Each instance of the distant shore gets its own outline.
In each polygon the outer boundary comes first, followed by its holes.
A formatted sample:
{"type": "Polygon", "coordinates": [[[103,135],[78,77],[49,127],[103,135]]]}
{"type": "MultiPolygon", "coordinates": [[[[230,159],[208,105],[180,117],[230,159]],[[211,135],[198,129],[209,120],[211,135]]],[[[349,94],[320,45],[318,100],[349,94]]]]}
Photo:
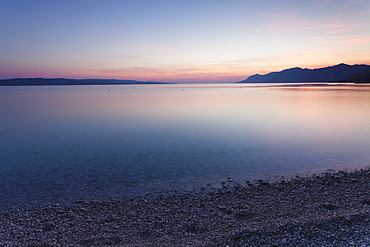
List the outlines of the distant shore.
{"type": "Polygon", "coordinates": [[[206,246],[359,246],[367,246],[370,242],[370,169],[351,172],[326,173],[305,178],[297,177],[288,181],[268,182],[261,180],[239,184],[230,178],[222,183],[223,189],[206,189],[194,192],[182,192],[174,191],[152,196],[143,196],[124,201],[113,200],[109,201],[77,201],[69,206],[52,205],[45,208],[13,210],[0,213],[0,246],[164,246],[206,246]]]}
{"type": "Polygon", "coordinates": [[[54,85],[58,86],[67,85],[77,85],[81,86],[82,85],[130,85],[145,84],[143,85],[150,84],[174,84],[172,83],[161,82],[147,81],[126,80],[106,79],[76,79],[54,78],[15,78],[13,79],[6,79],[0,80],[0,86],[54,86],[54,85]]]}

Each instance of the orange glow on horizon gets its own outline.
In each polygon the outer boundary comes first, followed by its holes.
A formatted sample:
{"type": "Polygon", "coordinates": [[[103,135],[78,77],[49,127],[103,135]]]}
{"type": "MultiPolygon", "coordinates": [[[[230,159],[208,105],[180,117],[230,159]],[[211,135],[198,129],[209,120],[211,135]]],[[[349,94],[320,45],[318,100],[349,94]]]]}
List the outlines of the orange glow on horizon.
{"type": "Polygon", "coordinates": [[[131,1],[128,9],[126,0],[107,3],[96,1],[87,7],[80,1],[52,1],[45,4],[40,1],[27,1],[13,0],[3,4],[4,10],[0,18],[0,27],[2,31],[2,44],[0,48],[0,79],[17,78],[21,77],[122,79],[144,81],[183,82],[237,82],[245,79],[254,74],[265,74],[295,67],[307,68],[311,69],[332,66],[342,63],[349,64],[370,64],[370,43],[369,1],[350,1],[344,5],[342,1],[296,1],[292,4],[289,0],[244,1],[214,1],[210,0],[198,1],[159,1],[154,4],[150,1],[131,1]]]}

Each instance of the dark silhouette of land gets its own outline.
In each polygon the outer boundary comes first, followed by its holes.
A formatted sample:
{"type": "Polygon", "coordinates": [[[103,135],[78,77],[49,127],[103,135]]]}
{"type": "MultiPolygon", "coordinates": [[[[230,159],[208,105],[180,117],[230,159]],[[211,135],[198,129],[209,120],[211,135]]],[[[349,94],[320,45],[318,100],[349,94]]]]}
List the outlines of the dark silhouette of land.
{"type": "Polygon", "coordinates": [[[30,86],[53,85],[116,85],[137,84],[171,84],[169,83],[160,82],[146,81],[126,80],[104,79],[76,79],[54,78],[16,78],[10,79],[0,80],[0,86],[30,86]]]}
{"type": "MultiPolygon", "coordinates": [[[[370,83],[370,65],[349,65],[342,63],[334,66],[314,69],[303,69],[298,67],[286,69],[278,72],[272,72],[264,75],[256,74],[238,83],[286,83],[309,82],[345,82],[366,83],[370,83]]],[[[123,80],[111,79],[77,79],[55,78],[15,78],[13,79],[6,79],[0,80],[0,86],[31,86],[54,85],[123,85],[146,84],[174,84],[172,83],[149,81],[123,80]]]]}
{"type": "Polygon", "coordinates": [[[347,81],[352,81],[356,83],[370,83],[370,68],[367,69],[359,73],[348,78],[347,77],[347,81]]]}
{"type": "Polygon", "coordinates": [[[249,77],[245,80],[244,80],[239,83],[270,83],[277,82],[281,83],[302,82],[370,82],[370,65],[348,65],[343,63],[334,66],[315,69],[304,69],[296,67],[288,69],[278,72],[273,72],[263,75],[256,74],[249,77]]]}

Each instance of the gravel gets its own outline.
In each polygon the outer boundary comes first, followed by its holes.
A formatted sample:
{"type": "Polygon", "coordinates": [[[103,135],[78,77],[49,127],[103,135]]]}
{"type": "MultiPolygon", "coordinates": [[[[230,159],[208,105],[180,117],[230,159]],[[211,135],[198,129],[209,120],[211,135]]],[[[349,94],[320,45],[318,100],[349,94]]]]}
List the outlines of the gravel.
{"type": "Polygon", "coordinates": [[[205,188],[189,192],[172,191],[160,194],[136,197],[128,200],[92,201],[78,201],[66,206],[56,204],[41,208],[26,208],[0,212],[0,246],[370,246],[370,168],[360,171],[328,173],[306,177],[298,177],[285,181],[268,182],[261,180],[237,184],[231,177],[222,183],[222,189],[205,188]]]}

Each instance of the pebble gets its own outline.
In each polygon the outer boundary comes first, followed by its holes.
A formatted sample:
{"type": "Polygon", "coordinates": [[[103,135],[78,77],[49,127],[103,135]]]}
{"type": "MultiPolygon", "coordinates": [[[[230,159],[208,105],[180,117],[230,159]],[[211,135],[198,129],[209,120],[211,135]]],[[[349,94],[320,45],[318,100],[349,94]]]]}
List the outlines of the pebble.
{"type": "Polygon", "coordinates": [[[0,212],[0,246],[151,246],[191,246],[369,246],[370,240],[369,228],[370,210],[367,194],[370,181],[369,170],[331,173],[309,177],[297,177],[291,180],[272,182],[262,181],[248,182],[243,187],[231,178],[227,178],[228,187],[213,189],[207,186],[198,192],[178,191],[154,196],[132,198],[128,200],[96,201],[77,200],[72,205],[64,206],[57,204],[42,208],[33,208],[29,207],[0,212]]]}

